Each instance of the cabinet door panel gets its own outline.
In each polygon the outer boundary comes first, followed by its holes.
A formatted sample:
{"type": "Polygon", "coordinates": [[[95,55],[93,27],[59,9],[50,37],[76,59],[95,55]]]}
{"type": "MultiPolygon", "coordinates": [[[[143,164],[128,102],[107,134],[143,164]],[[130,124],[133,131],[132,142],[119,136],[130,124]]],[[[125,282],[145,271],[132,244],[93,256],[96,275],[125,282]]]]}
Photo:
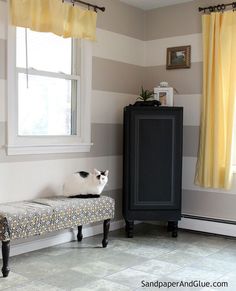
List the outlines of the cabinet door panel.
{"type": "Polygon", "coordinates": [[[179,157],[176,157],[177,134],[178,130],[176,131],[178,124],[175,114],[157,114],[154,109],[154,112],[131,112],[130,135],[131,140],[130,149],[130,169],[132,174],[130,176],[130,189],[132,194],[129,199],[130,209],[134,210],[143,209],[178,209],[180,206],[179,192],[176,196],[176,171],[179,157]]]}

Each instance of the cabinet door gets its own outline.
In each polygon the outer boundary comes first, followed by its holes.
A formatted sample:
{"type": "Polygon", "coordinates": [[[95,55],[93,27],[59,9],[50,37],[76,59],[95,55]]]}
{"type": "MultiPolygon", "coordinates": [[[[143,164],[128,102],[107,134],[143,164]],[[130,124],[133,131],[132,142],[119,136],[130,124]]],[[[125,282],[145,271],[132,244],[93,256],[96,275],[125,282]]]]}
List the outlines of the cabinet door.
{"type": "Polygon", "coordinates": [[[179,209],[181,201],[181,182],[182,160],[182,111],[179,110],[175,111],[173,109],[168,112],[167,110],[141,110],[131,111],[130,122],[130,155],[129,159],[130,163],[130,192],[132,193],[129,198],[129,209],[133,210],[156,209],[179,209]]]}

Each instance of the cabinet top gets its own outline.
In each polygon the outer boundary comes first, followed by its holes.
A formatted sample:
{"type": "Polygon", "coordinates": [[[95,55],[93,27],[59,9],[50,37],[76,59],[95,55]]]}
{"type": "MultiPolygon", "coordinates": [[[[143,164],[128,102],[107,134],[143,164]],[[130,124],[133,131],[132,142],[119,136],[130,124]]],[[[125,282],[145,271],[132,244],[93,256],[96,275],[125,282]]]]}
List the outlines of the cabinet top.
{"type": "Polygon", "coordinates": [[[167,112],[178,111],[183,112],[183,107],[171,106],[138,106],[132,105],[130,104],[124,108],[125,111],[128,110],[141,111],[139,110],[146,111],[156,111],[167,112]]]}

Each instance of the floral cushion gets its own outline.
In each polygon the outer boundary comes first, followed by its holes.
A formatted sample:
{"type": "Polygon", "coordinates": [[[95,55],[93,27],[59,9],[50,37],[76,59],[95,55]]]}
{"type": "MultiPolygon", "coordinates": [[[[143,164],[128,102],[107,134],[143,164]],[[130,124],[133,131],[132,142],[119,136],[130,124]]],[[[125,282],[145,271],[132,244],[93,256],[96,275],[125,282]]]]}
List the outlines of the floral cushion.
{"type": "Polygon", "coordinates": [[[36,199],[31,201],[15,202],[0,204],[0,240],[3,241],[14,239],[24,238],[36,235],[39,235],[54,231],[60,230],[94,222],[114,218],[114,210],[115,202],[112,198],[105,196],[101,196],[100,198],[88,199],[78,199],[74,198],[72,199],[64,197],[53,197],[36,199]]]}

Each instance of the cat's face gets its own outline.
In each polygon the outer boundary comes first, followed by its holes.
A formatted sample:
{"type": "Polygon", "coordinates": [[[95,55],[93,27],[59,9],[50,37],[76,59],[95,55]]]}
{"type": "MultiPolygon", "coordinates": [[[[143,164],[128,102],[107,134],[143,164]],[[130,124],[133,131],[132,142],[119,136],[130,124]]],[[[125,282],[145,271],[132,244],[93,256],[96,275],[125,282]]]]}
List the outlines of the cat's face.
{"type": "Polygon", "coordinates": [[[104,185],[105,186],[108,181],[108,175],[109,171],[108,170],[104,171],[99,171],[96,169],[94,169],[94,172],[95,178],[100,185],[104,185]]]}

